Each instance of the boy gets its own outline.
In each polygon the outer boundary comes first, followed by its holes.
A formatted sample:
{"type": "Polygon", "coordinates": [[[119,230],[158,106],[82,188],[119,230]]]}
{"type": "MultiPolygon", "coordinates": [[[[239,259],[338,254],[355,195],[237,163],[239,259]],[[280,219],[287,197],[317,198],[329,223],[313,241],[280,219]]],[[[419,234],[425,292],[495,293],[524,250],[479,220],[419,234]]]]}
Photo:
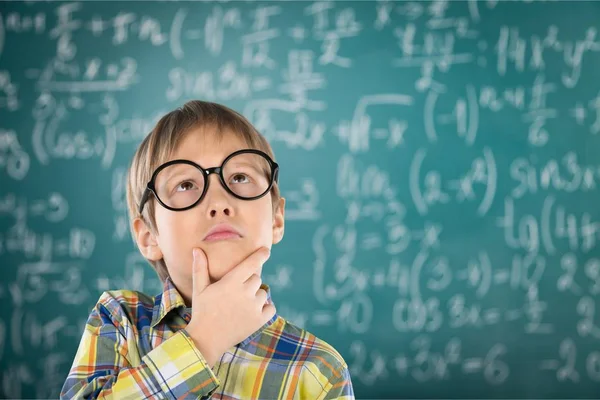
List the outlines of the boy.
{"type": "Polygon", "coordinates": [[[110,291],[103,293],[88,319],[75,359],[61,392],[61,398],[103,398],[302,399],[354,399],[348,367],[340,354],[328,344],[276,314],[268,286],[261,282],[262,265],[269,257],[271,247],[283,238],[285,199],[280,197],[277,183],[278,167],[269,144],[242,115],[222,105],[198,101],[191,101],[162,118],[137,149],[128,172],[127,198],[132,234],[143,256],[152,264],[164,286],[163,293],[155,297],[127,290],[110,291]]]}

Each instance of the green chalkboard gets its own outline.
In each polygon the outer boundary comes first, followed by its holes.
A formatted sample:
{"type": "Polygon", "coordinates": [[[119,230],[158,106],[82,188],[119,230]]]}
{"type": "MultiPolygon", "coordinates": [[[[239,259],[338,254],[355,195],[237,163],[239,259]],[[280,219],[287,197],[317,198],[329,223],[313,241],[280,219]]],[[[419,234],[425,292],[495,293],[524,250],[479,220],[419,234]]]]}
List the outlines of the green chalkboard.
{"type": "Polygon", "coordinates": [[[287,198],[285,237],[265,266],[263,280],[270,285],[280,314],[337,347],[349,365],[357,398],[598,398],[600,394],[600,80],[600,3],[515,1],[391,2],[384,1],[274,2],[229,1],[225,2],[0,2],[0,398],[56,398],[72,362],[87,314],[105,289],[128,288],[156,294],[162,289],[152,269],[136,250],[129,235],[124,182],[127,166],[137,146],[160,116],[191,99],[213,100],[242,112],[269,139],[279,163],[282,195],[287,198]]]}

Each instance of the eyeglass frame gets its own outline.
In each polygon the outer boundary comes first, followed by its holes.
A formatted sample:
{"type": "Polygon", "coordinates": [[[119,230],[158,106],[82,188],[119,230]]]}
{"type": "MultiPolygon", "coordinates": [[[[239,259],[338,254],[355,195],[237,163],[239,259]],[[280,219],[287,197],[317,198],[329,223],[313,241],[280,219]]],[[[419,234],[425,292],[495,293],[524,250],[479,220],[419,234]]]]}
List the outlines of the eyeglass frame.
{"type": "Polygon", "coordinates": [[[222,187],[230,194],[236,198],[248,201],[256,200],[266,195],[272,188],[274,183],[278,183],[279,164],[274,161],[264,152],[256,149],[242,149],[234,152],[227,156],[220,166],[205,168],[190,160],[182,159],[171,160],[157,167],[146,187],[142,196],[138,210],[141,216],[144,206],[152,193],[162,206],[171,211],[185,211],[194,207],[202,201],[208,191],[210,175],[214,173],[219,176],[222,187]],[[167,167],[174,164],[186,164],[195,167],[202,172],[204,179],[204,185],[202,195],[192,204],[184,208],[174,208],[169,206],[162,201],[156,192],[155,181],[158,174],[167,167]],[[230,189],[225,182],[223,175],[223,166],[232,158],[243,153],[256,154],[264,157],[271,167],[270,182],[264,193],[250,198],[239,196],[230,189]]]}

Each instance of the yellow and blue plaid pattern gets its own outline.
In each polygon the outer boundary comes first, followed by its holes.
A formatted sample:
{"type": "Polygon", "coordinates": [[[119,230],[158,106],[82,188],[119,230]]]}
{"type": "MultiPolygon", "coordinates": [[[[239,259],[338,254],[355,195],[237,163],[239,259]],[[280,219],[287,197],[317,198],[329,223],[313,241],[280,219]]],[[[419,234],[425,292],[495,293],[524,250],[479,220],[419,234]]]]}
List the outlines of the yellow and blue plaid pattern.
{"type": "MultiPolygon", "coordinates": [[[[355,399],[347,365],[342,357],[332,346],[276,315],[255,333],[227,351],[211,370],[185,330],[191,316],[191,309],[186,307],[183,299],[171,281],[167,278],[162,295],[151,297],[139,292],[123,290],[104,292],[89,317],[72,366],[61,391],[60,398],[76,398],[137,399],[144,398],[177,399],[355,399]]],[[[270,296],[269,286],[262,285],[270,296]]]]}

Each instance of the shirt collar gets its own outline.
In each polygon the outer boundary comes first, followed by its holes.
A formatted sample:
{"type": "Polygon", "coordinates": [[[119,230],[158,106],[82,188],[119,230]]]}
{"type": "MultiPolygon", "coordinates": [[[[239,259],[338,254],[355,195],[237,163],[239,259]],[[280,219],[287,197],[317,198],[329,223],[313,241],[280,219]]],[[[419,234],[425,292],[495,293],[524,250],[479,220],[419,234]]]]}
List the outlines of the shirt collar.
{"type": "Polygon", "coordinates": [[[163,291],[161,295],[155,297],[155,301],[153,311],[153,316],[151,326],[153,328],[160,322],[173,310],[187,307],[184,300],[173,283],[168,276],[163,284],[163,291]]]}
{"type": "MultiPolygon", "coordinates": [[[[185,301],[169,277],[167,277],[163,285],[163,291],[161,295],[155,297],[151,327],[153,328],[163,320],[167,315],[175,310],[181,309],[182,311],[186,309],[185,301]]],[[[259,329],[241,342],[240,345],[244,346],[250,343],[250,341],[262,332],[266,328],[276,321],[278,317],[276,313],[272,318],[268,321],[259,329]]],[[[267,301],[272,303],[271,293],[269,285],[262,283],[261,288],[265,290],[267,294],[267,301]]]]}

